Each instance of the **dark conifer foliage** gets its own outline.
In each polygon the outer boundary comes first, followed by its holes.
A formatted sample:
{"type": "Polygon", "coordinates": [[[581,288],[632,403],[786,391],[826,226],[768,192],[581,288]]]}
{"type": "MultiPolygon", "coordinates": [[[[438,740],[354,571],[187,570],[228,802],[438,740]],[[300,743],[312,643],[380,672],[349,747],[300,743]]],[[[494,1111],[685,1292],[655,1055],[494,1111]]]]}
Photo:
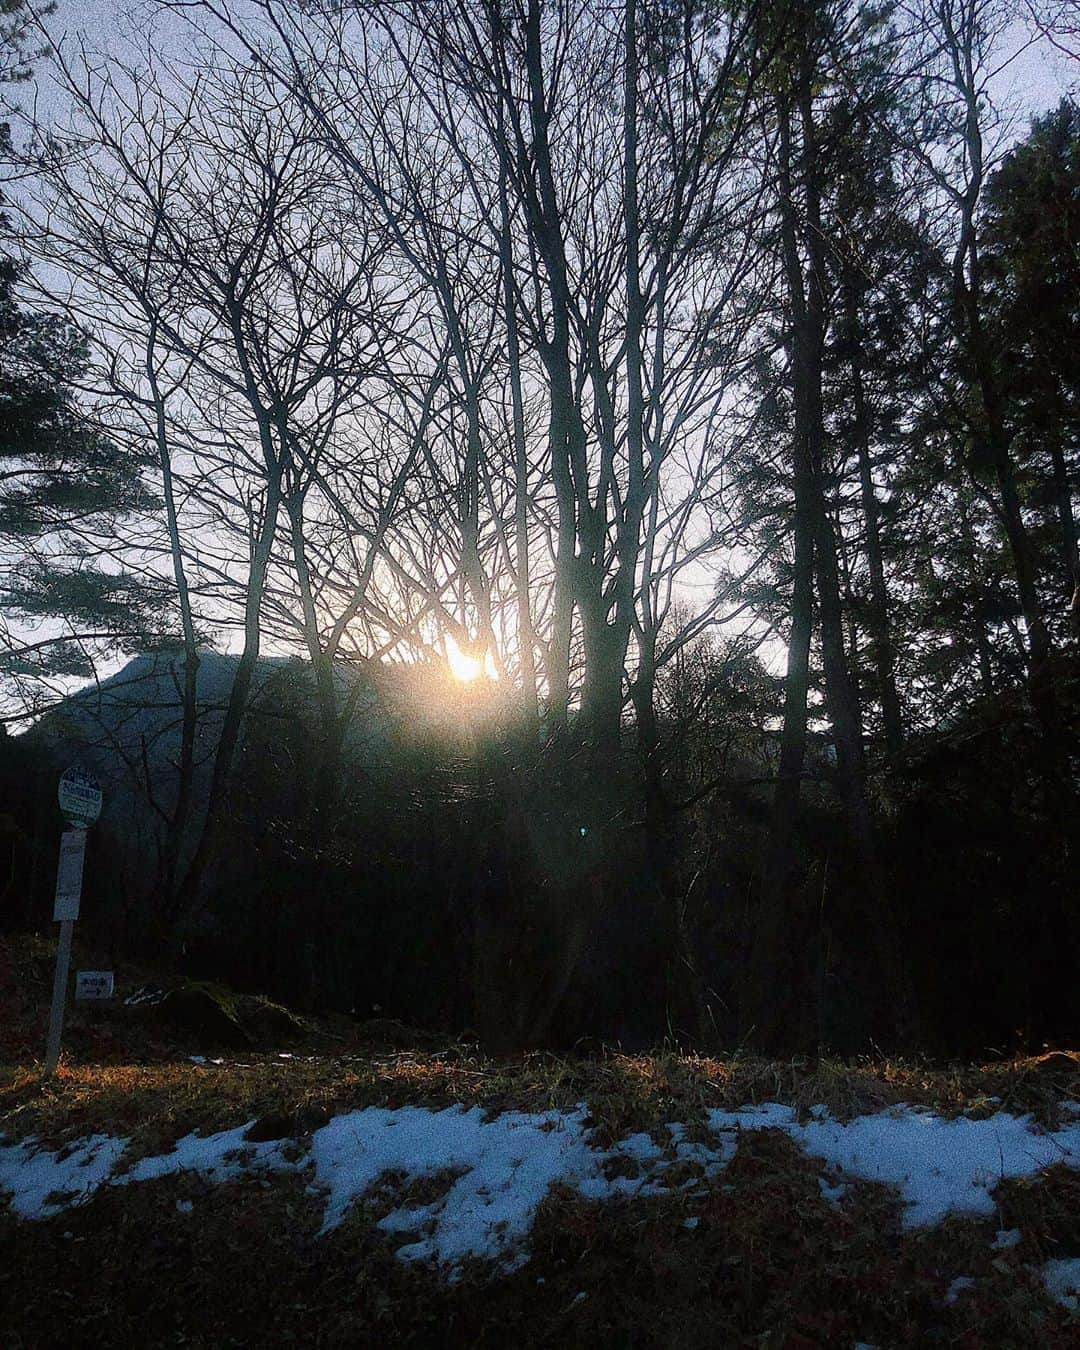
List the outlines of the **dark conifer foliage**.
{"type": "MultiPolygon", "coordinates": [[[[9,615],[26,622],[59,617],[92,644],[100,635],[134,648],[150,639],[158,625],[151,613],[167,596],[126,571],[103,569],[97,561],[93,538],[118,517],[146,511],[156,503],[144,482],[145,459],[122,450],[77,406],[76,383],[85,365],[85,343],[80,334],[57,317],[27,310],[16,299],[17,268],[9,256],[0,265],[0,536],[9,555],[24,550],[24,560],[4,573],[4,606],[9,615]]],[[[38,647],[26,663],[43,672],[89,673],[90,666],[79,642],[59,641],[38,647]]],[[[16,670],[19,651],[8,648],[7,669],[16,670]]]]}
{"type": "MultiPolygon", "coordinates": [[[[13,238],[10,213],[0,210],[0,544],[4,550],[0,582],[5,624],[0,651],[0,670],[8,679],[93,672],[92,649],[137,649],[167,631],[170,592],[128,569],[118,557],[111,566],[101,564],[102,536],[107,542],[117,520],[152,510],[157,501],[145,482],[146,455],[118,445],[80,403],[78,386],[88,367],[86,335],[61,315],[31,308],[20,299],[20,278],[24,273],[13,238]],[[42,621],[60,621],[61,631],[42,632],[42,621]]],[[[32,61],[42,55],[34,41],[37,18],[47,18],[54,6],[46,6],[33,18],[20,0],[4,0],[0,7],[0,83],[23,83],[32,75],[32,61]]],[[[6,167],[19,169],[8,123],[0,127],[0,155],[6,167]]]]}

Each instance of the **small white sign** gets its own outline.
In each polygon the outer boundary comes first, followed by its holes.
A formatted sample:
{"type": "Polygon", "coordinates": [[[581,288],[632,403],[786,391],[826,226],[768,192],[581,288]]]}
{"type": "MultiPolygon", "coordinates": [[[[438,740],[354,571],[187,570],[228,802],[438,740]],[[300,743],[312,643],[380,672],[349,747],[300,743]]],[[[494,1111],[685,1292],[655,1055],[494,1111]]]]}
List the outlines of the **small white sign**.
{"type": "Polygon", "coordinates": [[[86,839],[85,830],[73,829],[62,833],[57,875],[57,880],[54,904],[54,921],[73,921],[78,920],[86,839]]]}
{"type": "Polygon", "coordinates": [[[114,995],[114,971],[78,971],[76,975],[75,996],[76,1001],[110,1000],[114,995]]]}
{"type": "Polygon", "coordinates": [[[67,823],[77,828],[86,828],[97,820],[101,812],[103,796],[100,784],[92,774],[77,766],[73,766],[62,775],[58,787],[58,799],[61,811],[67,823]]]}

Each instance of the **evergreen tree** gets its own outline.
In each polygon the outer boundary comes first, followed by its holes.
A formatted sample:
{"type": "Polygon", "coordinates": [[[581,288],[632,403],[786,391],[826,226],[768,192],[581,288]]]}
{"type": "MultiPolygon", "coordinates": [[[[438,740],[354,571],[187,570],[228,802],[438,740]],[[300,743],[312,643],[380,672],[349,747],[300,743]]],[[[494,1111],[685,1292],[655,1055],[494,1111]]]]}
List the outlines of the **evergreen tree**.
{"type": "MultiPolygon", "coordinates": [[[[92,649],[122,646],[133,648],[166,631],[169,607],[163,586],[125,570],[109,547],[116,522],[156,504],[144,481],[145,456],[116,444],[78,403],[77,388],[87,364],[87,343],[77,328],[60,316],[28,309],[19,299],[20,265],[13,249],[10,214],[0,211],[0,589],[6,621],[0,644],[0,675],[14,678],[90,672],[92,649]]],[[[27,79],[33,54],[27,47],[29,17],[21,0],[0,0],[0,83],[27,79]]],[[[15,158],[9,125],[0,128],[0,152],[10,165],[15,158]]]]}
{"type": "Polygon", "coordinates": [[[1051,616],[1068,610],[1074,629],[1080,629],[1080,560],[1074,504],[1077,441],[1080,436],[1080,106],[1066,99],[1051,113],[1035,121],[1030,135],[1016,147],[989,182],[983,228],[990,300],[997,321],[999,374],[1007,393],[1014,440],[1024,467],[1031,506],[1041,508],[1044,581],[1052,597],[1047,606],[1051,616]]]}
{"type": "MultiPolygon", "coordinates": [[[[791,600],[786,688],[769,846],[763,873],[759,924],[748,1000],[752,1016],[767,1038],[798,1015],[808,1012],[808,999],[798,990],[803,953],[792,950],[792,933],[800,928],[797,911],[805,902],[797,875],[796,825],[806,764],[812,652],[816,633],[820,654],[823,699],[835,760],[833,778],[844,815],[863,899],[856,921],[864,951],[864,1023],[898,1026],[911,1019],[911,999],[904,975],[888,882],[880,864],[867,787],[863,716],[853,662],[849,566],[837,493],[845,461],[830,408],[830,370],[835,364],[835,339],[850,328],[850,304],[845,311],[830,224],[844,170],[842,115],[850,88],[867,89],[867,100],[875,99],[890,41],[882,12],[869,8],[858,12],[838,0],[802,0],[787,7],[762,118],[772,166],[773,244],[783,297],[782,347],[785,358],[781,386],[766,403],[767,420],[790,422],[790,476],[791,600]]],[[[869,446],[870,426],[864,417],[861,431],[869,446]]]]}

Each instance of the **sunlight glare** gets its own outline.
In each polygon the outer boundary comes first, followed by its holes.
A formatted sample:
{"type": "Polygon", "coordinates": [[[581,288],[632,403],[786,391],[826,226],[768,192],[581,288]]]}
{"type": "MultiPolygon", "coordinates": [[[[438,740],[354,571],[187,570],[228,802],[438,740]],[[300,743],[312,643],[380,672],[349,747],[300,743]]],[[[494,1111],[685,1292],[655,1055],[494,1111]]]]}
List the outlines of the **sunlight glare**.
{"type": "Polygon", "coordinates": [[[484,654],[483,659],[472,656],[462,650],[452,635],[448,634],[446,638],[446,647],[448,663],[453,677],[461,682],[468,683],[483,675],[493,680],[498,677],[490,651],[484,654]]]}

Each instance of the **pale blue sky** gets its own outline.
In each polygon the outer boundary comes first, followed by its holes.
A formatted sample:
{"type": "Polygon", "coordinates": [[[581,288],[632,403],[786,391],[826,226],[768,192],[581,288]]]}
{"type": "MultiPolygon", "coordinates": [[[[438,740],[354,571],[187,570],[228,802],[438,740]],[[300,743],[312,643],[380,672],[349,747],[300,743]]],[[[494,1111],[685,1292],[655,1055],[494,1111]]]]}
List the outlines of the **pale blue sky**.
{"type": "MultiPolygon", "coordinates": [[[[183,53],[190,29],[184,17],[161,12],[154,0],[58,0],[57,12],[50,22],[53,31],[81,38],[94,47],[119,53],[126,50],[133,34],[143,42],[152,36],[154,49],[179,56],[183,53]]],[[[1080,63],[1067,59],[1046,42],[1042,41],[1021,53],[996,81],[998,98],[1014,98],[1023,110],[1035,113],[1055,105],[1071,86],[1075,89],[1080,79],[1080,63]]],[[[1014,26],[1016,48],[1022,47],[1026,39],[1026,29],[1019,23],[1014,26]]],[[[43,83],[47,82],[47,70],[42,68],[43,83]]]]}

